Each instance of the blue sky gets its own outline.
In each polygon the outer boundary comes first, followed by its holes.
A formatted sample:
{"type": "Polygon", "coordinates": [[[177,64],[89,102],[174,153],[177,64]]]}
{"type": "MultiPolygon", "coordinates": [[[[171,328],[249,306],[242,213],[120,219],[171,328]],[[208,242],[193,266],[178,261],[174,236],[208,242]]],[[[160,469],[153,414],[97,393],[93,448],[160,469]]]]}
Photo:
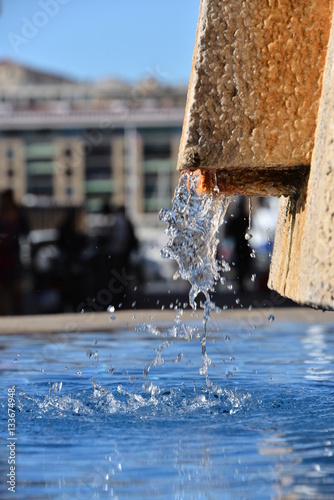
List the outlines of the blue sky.
{"type": "Polygon", "coordinates": [[[177,83],[187,83],[190,75],[191,64],[200,0],[2,0],[0,20],[0,59],[7,58],[40,69],[45,69],[79,79],[97,79],[114,76],[130,81],[134,81],[150,75],[166,82],[177,83]]]}

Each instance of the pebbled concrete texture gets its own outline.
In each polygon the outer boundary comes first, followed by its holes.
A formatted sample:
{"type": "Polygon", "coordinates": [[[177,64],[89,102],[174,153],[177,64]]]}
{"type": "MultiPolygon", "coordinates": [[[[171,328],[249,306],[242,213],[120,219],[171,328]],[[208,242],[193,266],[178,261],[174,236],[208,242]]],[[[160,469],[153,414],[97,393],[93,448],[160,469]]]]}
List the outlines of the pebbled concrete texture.
{"type": "Polygon", "coordinates": [[[334,1],[324,0],[216,0],[202,0],[200,10],[191,77],[179,156],[178,169],[197,168],[269,167],[275,168],[310,164],[320,96],[322,88],[322,77],[326,54],[334,1]]]}
{"type": "Polygon", "coordinates": [[[281,200],[273,257],[269,280],[269,286],[284,295],[300,303],[322,308],[334,309],[334,19],[328,50],[321,98],[309,179],[301,191],[297,199],[292,197],[281,200]]]}

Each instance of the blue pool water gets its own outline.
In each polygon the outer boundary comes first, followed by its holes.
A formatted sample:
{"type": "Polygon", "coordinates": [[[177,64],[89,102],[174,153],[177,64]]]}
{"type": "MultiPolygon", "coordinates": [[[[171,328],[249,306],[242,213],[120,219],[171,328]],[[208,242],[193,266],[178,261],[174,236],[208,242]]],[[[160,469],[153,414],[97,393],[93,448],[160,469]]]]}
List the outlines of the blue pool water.
{"type": "Polygon", "coordinates": [[[10,336],[1,337],[1,474],[1,499],[103,499],[107,498],[214,499],[333,499],[334,492],[334,325],[287,323],[270,323],[249,333],[241,330],[232,322],[209,323],[207,353],[212,362],[209,368],[209,388],[200,372],[202,365],[199,323],[176,335],[193,339],[174,338],[175,331],[142,326],[133,332],[130,328],[107,333],[10,336]],[[8,492],[4,479],[8,471],[7,389],[15,385],[16,413],[16,493],[8,492]]]}

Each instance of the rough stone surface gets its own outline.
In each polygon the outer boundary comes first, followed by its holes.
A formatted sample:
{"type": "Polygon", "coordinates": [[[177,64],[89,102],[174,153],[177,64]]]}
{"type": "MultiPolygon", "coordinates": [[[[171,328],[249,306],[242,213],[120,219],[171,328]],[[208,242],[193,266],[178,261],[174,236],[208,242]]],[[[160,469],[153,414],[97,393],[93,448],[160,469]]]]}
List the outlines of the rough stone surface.
{"type": "Polygon", "coordinates": [[[190,85],[179,157],[179,169],[204,167],[209,168],[240,167],[271,167],[309,165],[314,143],[314,135],[322,83],[322,77],[332,14],[333,0],[202,0],[201,4],[190,85]]]}
{"type": "Polygon", "coordinates": [[[291,197],[281,201],[273,258],[269,280],[270,287],[300,303],[323,308],[334,309],[334,26],[332,26],[330,43],[328,49],[319,114],[309,180],[300,194],[297,200],[291,197]]]}

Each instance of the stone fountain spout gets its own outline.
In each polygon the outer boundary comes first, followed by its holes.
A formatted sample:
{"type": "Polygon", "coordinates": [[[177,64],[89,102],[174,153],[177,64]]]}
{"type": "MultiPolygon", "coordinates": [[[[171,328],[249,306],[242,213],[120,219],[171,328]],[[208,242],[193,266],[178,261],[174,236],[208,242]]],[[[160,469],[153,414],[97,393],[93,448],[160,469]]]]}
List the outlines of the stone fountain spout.
{"type": "Polygon", "coordinates": [[[215,180],[221,193],[230,195],[243,194],[250,196],[281,196],[279,214],[268,286],[299,303],[325,309],[334,309],[334,55],[333,0],[267,0],[201,0],[199,17],[178,166],[180,170],[201,170],[206,189],[211,190],[215,180]]]}

